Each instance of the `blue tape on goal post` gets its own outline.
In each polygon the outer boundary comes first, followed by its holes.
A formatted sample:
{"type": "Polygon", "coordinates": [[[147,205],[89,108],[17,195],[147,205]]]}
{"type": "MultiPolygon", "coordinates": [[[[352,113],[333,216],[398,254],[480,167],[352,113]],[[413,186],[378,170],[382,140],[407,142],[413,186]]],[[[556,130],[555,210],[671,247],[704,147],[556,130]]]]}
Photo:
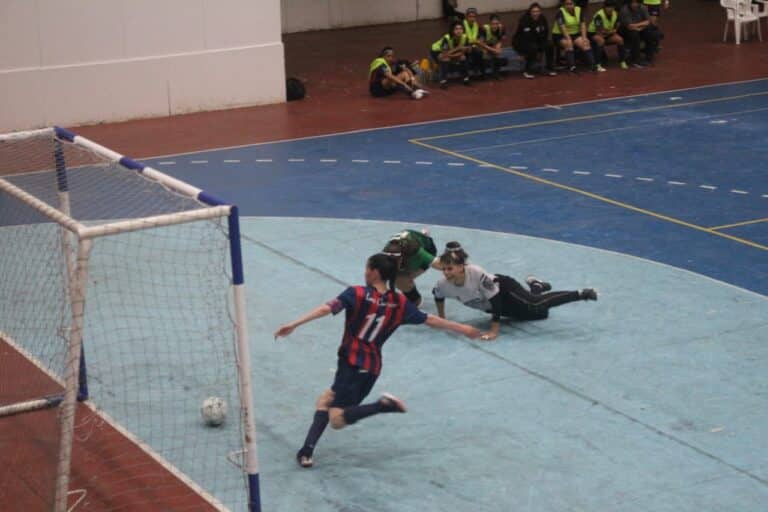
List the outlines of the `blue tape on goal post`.
{"type": "Polygon", "coordinates": [[[54,131],[57,137],[58,138],[69,142],[73,142],[76,134],[70,131],[60,127],[54,125],[54,131]]]}
{"type": "Polygon", "coordinates": [[[134,170],[138,172],[142,172],[146,166],[146,165],[138,161],[132,159],[128,157],[123,156],[119,161],[120,165],[128,169],[134,170]]]}

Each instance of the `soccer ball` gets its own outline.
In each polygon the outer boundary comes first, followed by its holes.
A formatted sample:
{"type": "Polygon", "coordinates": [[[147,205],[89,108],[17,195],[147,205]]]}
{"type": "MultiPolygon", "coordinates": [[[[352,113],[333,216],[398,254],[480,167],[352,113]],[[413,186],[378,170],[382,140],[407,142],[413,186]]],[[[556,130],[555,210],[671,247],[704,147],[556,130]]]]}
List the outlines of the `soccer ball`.
{"type": "Polygon", "coordinates": [[[222,425],[226,419],[227,409],[226,401],[220,397],[208,397],[203,402],[201,408],[201,414],[204,422],[207,426],[216,427],[222,425]]]}

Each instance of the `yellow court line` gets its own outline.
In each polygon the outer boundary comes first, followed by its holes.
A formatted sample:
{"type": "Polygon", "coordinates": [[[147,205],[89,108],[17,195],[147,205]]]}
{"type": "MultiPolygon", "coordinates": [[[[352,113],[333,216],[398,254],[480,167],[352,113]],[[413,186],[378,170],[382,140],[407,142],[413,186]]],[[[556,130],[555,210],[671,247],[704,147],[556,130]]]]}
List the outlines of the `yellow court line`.
{"type": "Polygon", "coordinates": [[[458,158],[469,161],[537,182],[580,194],[596,200],[679,225],[734,241],[756,248],[768,251],[768,246],[762,245],[755,242],[716,231],[712,229],[690,223],[671,217],[615,200],[580,189],[521,172],[459,153],[421,142],[425,139],[410,139],[408,142],[458,158]]]}
{"type": "Polygon", "coordinates": [[[763,219],[758,219],[746,221],[730,224],[712,227],[708,228],[711,230],[717,230],[730,228],[759,223],[768,222],[768,218],[761,218],[763,219]]]}
{"type": "Polygon", "coordinates": [[[514,129],[548,125],[576,121],[596,119],[629,114],[675,108],[747,98],[751,97],[768,95],[768,91],[766,91],[727,97],[717,98],[665,105],[618,111],[556,119],[552,120],[540,121],[476,130],[413,139],[413,141],[426,141],[465,136],[514,129]]]}

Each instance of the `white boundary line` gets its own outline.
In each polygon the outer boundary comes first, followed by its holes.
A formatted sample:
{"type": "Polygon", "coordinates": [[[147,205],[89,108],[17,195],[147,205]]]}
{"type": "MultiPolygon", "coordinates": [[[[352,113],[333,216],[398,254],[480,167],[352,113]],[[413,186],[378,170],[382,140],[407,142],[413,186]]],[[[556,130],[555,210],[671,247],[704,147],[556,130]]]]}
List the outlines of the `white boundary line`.
{"type": "MultiPolygon", "coordinates": [[[[382,127],[367,128],[300,137],[278,140],[212,148],[180,153],[173,153],[153,156],[133,157],[139,160],[146,160],[176,156],[191,155],[200,153],[262,146],[270,144],[278,144],[329,137],[394,129],[433,124],[446,123],[463,120],[507,115],[512,113],[552,109],[547,106],[539,106],[516,109],[493,113],[478,114],[434,120],[400,124],[382,127]]],[[[768,82],[768,78],[754,79],[713,84],[677,89],[658,91],[608,98],[594,99],[562,104],[558,107],[568,107],[586,104],[615,101],[625,99],[661,95],[682,91],[694,91],[702,89],[740,85],[763,81],[768,82]]]]}
{"type": "Polygon", "coordinates": [[[552,239],[521,234],[477,228],[471,228],[459,226],[452,226],[414,221],[389,221],[373,219],[356,219],[325,217],[290,217],[268,216],[244,216],[240,219],[290,220],[311,221],[324,220],[338,222],[358,222],[420,226],[426,225],[443,229],[459,229],[499,235],[504,235],[535,240],[541,240],[557,244],[577,247],[641,261],[672,269],[703,278],[712,282],[745,292],[768,301],[768,296],[759,293],[691,270],[650,259],[606,249],[552,239]]]}
{"type": "MultiPolygon", "coordinates": [[[[96,415],[101,417],[104,421],[143,451],[165,469],[218,510],[222,512],[231,512],[219,500],[201,487],[188,476],[156,452],[148,445],[120,424],[105,412],[97,408],[89,399],[83,402],[96,415]]],[[[36,358],[30,354],[15,342],[7,333],[0,331],[0,339],[8,344],[34,365],[43,373],[63,388],[64,384],[58,377],[52,373],[36,358]]]]}

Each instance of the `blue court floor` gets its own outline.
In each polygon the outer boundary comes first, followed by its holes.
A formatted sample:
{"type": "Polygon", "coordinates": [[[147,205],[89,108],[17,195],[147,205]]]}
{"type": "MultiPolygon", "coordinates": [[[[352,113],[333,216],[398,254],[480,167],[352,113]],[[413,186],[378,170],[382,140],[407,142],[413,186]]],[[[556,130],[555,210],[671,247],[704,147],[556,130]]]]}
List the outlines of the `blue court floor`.
{"type": "Polygon", "coordinates": [[[631,254],[683,268],[768,295],[768,180],[765,169],[768,147],[764,142],[768,127],[768,79],[734,84],[535,109],[493,115],[172,156],[147,160],[152,165],[237,203],[245,215],[349,218],[460,226],[536,236],[631,254]]]}
{"type": "MultiPolygon", "coordinates": [[[[768,502],[768,264],[768,144],[768,81],[764,80],[430,123],[156,158],[146,163],[237,203],[243,213],[255,379],[264,510],[363,511],[761,511],[768,502]],[[520,278],[532,273],[553,282],[556,289],[599,288],[600,301],[561,306],[546,321],[505,324],[496,343],[472,342],[422,326],[401,328],[384,347],[384,371],[372,395],[389,390],[408,401],[409,414],[376,417],[339,432],[327,431],[316,452],[316,468],[300,470],[293,459],[312,417],[315,398],[331,381],[344,320],[329,317],[303,326],[285,341],[275,342],[271,335],[277,327],[361,281],[366,257],[381,248],[389,235],[405,227],[429,228],[439,247],[449,240],[461,240],[475,264],[520,278]]],[[[448,316],[484,328],[489,318],[449,301],[448,316]]],[[[432,270],[418,280],[425,293],[440,275],[432,270]]],[[[435,312],[428,299],[423,309],[435,312]]]]}
{"type": "MultiPolygon", "coordinates": [[[[264,511],[363,512],[463,512],[764,511],[768,502],[768,360],[768,79],[529,110],[148,159],[146,163],[238,205],[241,210],[263,506],[264,511]],[[440,249],[450,240],[460,240],[475,264],[522,279],[533,273],[563,290],[597,287],[600,300],[563,305],[541,322],[505,322],[498,341],[475,342],[423,326],[403,326],[384,347],[384,369],[370,399],[387,390],[403,398],[410,408],[406,415],[380,415],[338,432],[328,430],[317,447],[315,469],[301,470],[293,459],[311,422],[316,396],[331,384],[344,319],[328,317],[298,328],[290,338],[276,342],[271,335],[281,325],[339,294],[348,285],[362,283],[365,259],[382,248],[389,236],[405,228],[428,228],[440,249]]],[[[485,329],[489,316],[448,301],[448,317],[485,329]]],[[[418,279],[428,313],[436,312],[428,292],[440,275],[432,270],[418,279]]],[[[227,449],[207,432],[211,458],[226,457],[227,449]]],[[[107,397],[92,396],[93,401],[124,424],[107,397]]],[[[179,465],[205,488],[207,475],[179,465]]],[[[217,496],[225,503],[242,502],[242,496],[217,496]]],[[[169,351],[167,365],[182,364],[169,351]]]]}

